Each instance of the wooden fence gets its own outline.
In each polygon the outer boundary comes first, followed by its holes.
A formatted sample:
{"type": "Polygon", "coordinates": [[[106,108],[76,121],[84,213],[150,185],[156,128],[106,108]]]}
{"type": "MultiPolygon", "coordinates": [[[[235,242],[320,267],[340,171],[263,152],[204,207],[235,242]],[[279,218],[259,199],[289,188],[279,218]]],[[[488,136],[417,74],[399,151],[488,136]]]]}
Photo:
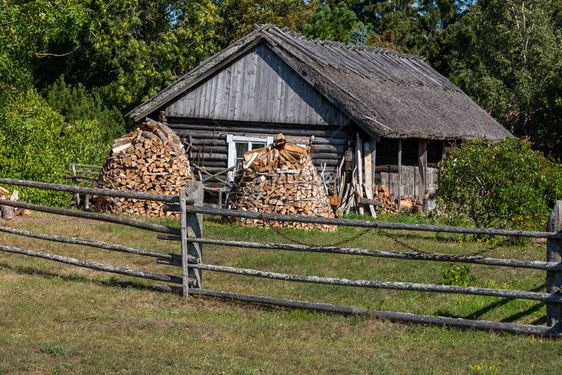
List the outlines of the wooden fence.
{"type": "Polygon", "coordinates": [[[298,308],[373,316],[408,322],[434,324],[481,329],[494,329],[512,332],[562,337],[562,201],[558,201],[549,220],[548,232],[521,231],[485,228],[474,228],[382,222],[259,213],[229,210],[202,206],[203,190],[200,183],[194,183],[182,191],[179,196],[173,196],[117,191],[4,179],[0,179],[0,183],[98,195],[139,199],[149,199],[167,202],[166,210],[180,212],[180,228],[163,226],[120,217],[34,205],[22,202],[0,201],[1,204],[64,215],[82,217],[133,226],[159,233],[158,238],[181,242],[181,256],[90,241],[37,234],[1,227],[2,231],[49,240],[85,245],[155,257],[159,263],[182,267],[182,276],[164,275],[126,269],[26,250],[0,246],[0,251],[13,252],[106,271],[180,284],[181,286],[155,284],[157,289],[182,293],[186,297],[190,294],[210,296],[298,308]],[[395,281],[363,280],[287,274],[202,263],[202,244],[210,244],[234,247],[313,252],[347,255],[356,255],[417,261],[456,262],[496,266],[542,270],[546,272],[546,293],[515,290],[414,283],[395,281]],[[388,251],[354,248],[313,246],[283,243],[266,243],[224,240],[205,238],[202,232],[202,215],[213,215],[248,218],[262,220],[299,222],[367,228],[378,228],[387,231],[397,230],[504,236],[513,237],[547,238],[546,261],[489,258],[481,256],[459,256],[444,254],[388,251]],[[547,325],[529,325],[382,311],[353,307],[239,294],[201,288],[201,274],[203,270],[287,281],[355,287],[477,295],[544,301],[547,307],[547,325]]]}
{"type": "MultiPolygon", "coordinates": [[[[72,174],[70,175],[65,175],[64,178],[73,182],[74,186],[93,187],[97,178],[100,174],[103,166],[98,165],[76,164],[70,164],[69,169],[72,174]]],[[[81,202],[85,209],[88,211],[90,202],[90,195],[86,194],[74,193],[74,205],[77,207],[81,207],[81,202]]]]}
{"type": "MultiPolygon", "coordinates": [[[[1,244],[0,251],[20,254],[102,271],[149,279],[182,285],[187,291],[189,287],[200,288],[200,272],[185,268],[185,272],[178,276],[125,268],[119,266],[87,261],[79,259],[10,246],[1,244]]],[[[195,204],[202,204],[202,189],[200,183],[190,183],[187,188],[182,190],[183,194],[177,196],[83,187],[1,178],[0,183],[79,194],[157,201],[168,203],[195,204]]],[[[182,230],[178,228],[121,217],[104,214],[37,205],[19,201],[0,200],[0,204],[9,206],[54,214],[88,219],[134,227],[157,233],[162,233],[170,235],[180,235],[186,233],[184,220],[195,228],[200,215],[192,214],[187,214],[182,217],[182,230]]],[[[150,257],[162,260],[190,263],[197,263],[201,261],[190,254],[197,254],[194,250],[198,245],[188,245],[182,255],[97,241],[88,240],[37,233],[5,226],[0,226],[0,231],[11,234],[43,240],[98,248],[150,257]]]]}

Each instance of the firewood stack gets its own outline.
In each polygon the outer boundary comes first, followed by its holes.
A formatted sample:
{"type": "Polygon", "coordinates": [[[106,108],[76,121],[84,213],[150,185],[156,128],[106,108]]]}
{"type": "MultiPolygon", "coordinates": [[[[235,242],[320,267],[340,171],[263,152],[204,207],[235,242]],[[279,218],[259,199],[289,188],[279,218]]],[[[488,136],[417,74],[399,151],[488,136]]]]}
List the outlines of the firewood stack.
{"type": "MultiPolygon", "coordinates": [[[[180,189],[186,186],[187,181],[195,180],[181,140],[173,131],[164,124],[148,119],[141,127],[126,135],[115,140],[113,147],[97,180],[97,186],[112,189],[174,195],[178,194],[180,189]]],[[[161,208],[165,202],[158,202],[132,199],[105,197],[97,197],[95,201],[95,208],[97,212],[135,214],[153,217],[165,215],[161,208]]]]}
{"type": "MultiPolygon", "coordinates": [[[[11,206],[3,205],[0,204],[0,216],[5,220],[9,220],[13,219],[17,215],[23,215],[27,213],[25,209],[21,208],[15,208],[11,206]]],[[[0,186],[0,199],[11,201],[17,201],[19,198],[19,194],[18,190],[13,190],[11,194],[7,189],[0,186]]]]}
{"type": "MultiPolygon", "coordinates": [[[[237,173],[234,186],[228,198],[227,207],[231,209],[256,212],[328,217],[334,217],[328,198],[311,159],[310,151],[310,145],[303,147],[288,143],[283,135],[279,134],[273,144],[261,149],[252,150],[244,154],[244,161],[237,173]]],[[[255,219],[233,218],[232,221],[248,226],[277,227],[288,227],[309,230],[314,228],[326,231],[335,231],[337,226],[292,222],[276,222],[270,221],[266,224],[263,220],[255,219]]]]}
{"type": "MultiPolygon", "coordinates": [[[[382,206],[376,208],[378,213],[383,214],[389,212],[398,212],[398,198],[391,195],[388,188],[384,185],[377,185],[374,189],[374,199],[382,203],[382,206]]],[[[411,211],[417,213],[422,213],[422,202],[414,197],[401,197],[401,211],[411,211]]]]}

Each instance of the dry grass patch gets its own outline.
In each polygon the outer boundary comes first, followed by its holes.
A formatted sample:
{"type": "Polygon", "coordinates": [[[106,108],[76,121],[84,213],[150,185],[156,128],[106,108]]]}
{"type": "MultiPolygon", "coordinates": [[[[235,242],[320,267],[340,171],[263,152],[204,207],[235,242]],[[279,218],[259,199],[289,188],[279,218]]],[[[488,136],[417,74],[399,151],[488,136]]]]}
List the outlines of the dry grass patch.
{"type": "MultiPolygon", "coordinates": [[[[562,349],[561,342],[517,335],[402,324],[376,319],[293,310],[206,298],[192,298],[187,302],[179,296],[152,290],[153,281],[108,274],[18,255],[0,253],[0,373],[74,374],[125,373],[153,374],[158,373],[291,374],[297,373],[470,374],[470,366],[486,362],[494,365],[503,373],[556,373],[562,349]]],[[[204,272],[204,288],[391,310],[469,317],[478,312],[477,318],[532,322],[544,316],[544,305],[530,301],[508,301],[495,298],[363,289],[289,283],[204,272]]],[[[362,257],[350,257],[204,246],[205,262],[292,273],[321,274],[340,277],[429,282],[440,282],[440,270],[446,263],[408,262],[362,257]]],[[[163,251],[178,252],[178,243],[157,240],[155,233],[77,219],[59,221],[49,215],[35,214],[9,224],[23,229],[130,245],[163,251]]],[[[179,274],[179,269],[157,264],[153,259],[109,251],[31,240],[1,233],[0,242],[6,244],[156,272],[179,274]]],[[[541,288],[544,272],[470,266],[478,284],[492,280],[522,289],[541,288]]],[[[221,226],[210,220],[203,229],[208,237],[258,241],[283,241],[274,231],[221,226]]],[[[403,235],[424,249],[455,253],[467,250],[460,238],[403,235]]],[[[300,240],[312,243],[327,243],[351,236],[355,231],[348,228],[334,235],[285,231],[300,240]]],[[[544,246],[527,245],[520,248],[504,247],[495,251],[494,256],[509,257],[514,252],[529,259],[544,259],[544,246]]],[[[376,233],[370,233],[349,246],[398,250],[396,245],[376,233]]],[[[480,244],[469,243],[468,248],[477,248],[480,244]]]]}

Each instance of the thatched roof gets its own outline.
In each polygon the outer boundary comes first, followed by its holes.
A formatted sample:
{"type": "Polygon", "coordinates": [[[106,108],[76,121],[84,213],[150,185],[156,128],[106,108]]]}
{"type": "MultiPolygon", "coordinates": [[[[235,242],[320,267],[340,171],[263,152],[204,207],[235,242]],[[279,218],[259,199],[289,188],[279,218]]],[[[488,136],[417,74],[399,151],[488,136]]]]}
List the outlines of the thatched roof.
{"type": "Polygon", "coordinates": [[[432,68],[420,57],[396,53],[391,50],[361,46],[348,46],[341,43],[312,39],[269,25],[263,25],[202,63],[127,115],[137,121],[157,110],[190,88],[195,86],[220,69],[261,43],[266,45],[302,77],[368,133],[377,137],[439,139],[462,139],[487,138],[493,141],[513,136],[457,87],[432,68]]]}

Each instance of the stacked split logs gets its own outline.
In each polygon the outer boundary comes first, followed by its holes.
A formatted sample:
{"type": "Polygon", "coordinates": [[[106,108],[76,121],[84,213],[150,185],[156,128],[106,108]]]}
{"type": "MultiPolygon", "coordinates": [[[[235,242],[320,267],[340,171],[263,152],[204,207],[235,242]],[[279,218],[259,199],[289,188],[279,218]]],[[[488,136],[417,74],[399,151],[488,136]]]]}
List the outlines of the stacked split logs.
{"type": "MultiPolygon", "coordinates": [[[[377,185],[374,189],[374,199],[383,205],[377,207],[377,212],[382,213],[392,212],[396,212],[399,210],[398,203],[398,198],[391,195],[388,188],[384,185],[377,185]]],[[[400,201],[400,211],[411,211],[417,213],[422,213],[422,202],[416,198],[410,197],[402,197],[400,201]]]]}
{"type": "MultiPolygon", "coordinates": [[[[333,218],[334,216],[323,185],[318,176],[310,155],[310,145],[304,147],[289,143],[283,135],[279,134],[274,142],[266,147],[247,152],[244,156],[244,161],[236,174],[234,187],[228,197],[227,208],[255,212],[295,215],[317,216],[333,218]]],[[[327,231],[336,231],[335,226],[293,222],[276,222],[253,219],[236,218],[232,220],[243,225],[256,226],[288,227],[309,230],[315,228],[327,231]]]]}
{"type": "MultiPolygon", "coordinates": [[[[97,181],[98,186],[112,189],[174,195],[178,194],[180,189],[186,186],[187,182],[194,179],[183,145],[179,137],[169,128],[164,124],[148,119],[143,125],[132,132],[116,140],[97,181]]],[[[97,197],[95,201],[95,207],[98,212],[135,214],[149,216],[163,216],[162,207],[165,203],[144,200],[104,197],[97,197]]]]}
{"type": "MultiPolygon", "coordinates": [[[[27,210],[20,208],[15,208],[11,206],[3,205],[0,204],[0,216],[5,220],[9,220],[13,219],[17,215],[21,215],[25,214],[27,210]]],[[[11,194],[7,189],[0,186],[0,199],[11,201],[17,201],[19,198],[19,194],[18,190],[13,190],[11,194]]]]}

